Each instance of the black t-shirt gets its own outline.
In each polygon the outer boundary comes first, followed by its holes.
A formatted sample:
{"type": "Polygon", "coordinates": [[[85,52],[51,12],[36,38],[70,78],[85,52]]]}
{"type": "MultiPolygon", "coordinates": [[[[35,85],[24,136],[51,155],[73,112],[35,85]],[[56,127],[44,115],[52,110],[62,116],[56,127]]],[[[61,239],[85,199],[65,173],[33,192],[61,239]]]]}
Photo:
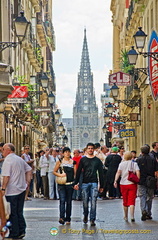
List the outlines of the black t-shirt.
{"type": "Polygon", "coordinates": [[[158,164],[156,160],[148,154],[146,154],[141,156],[135,161],[137,162],[140,169],[140,180],[139,184],[142,185],[146,185],[146,180],[147,176],[154,176],[156,171],[158,171],[158,164]]]}
{"type": "Polygon", "coordinates": [[[76,185],[79,181],[79,178],[82,171],[83,169],[83,183],[94,183],[94,182],[98,183],[98,180],[97,171],[99,174],[100,188],[103,188],[103,165],[100,159],[96,157],[90,158],[86,157],[82,157],[79,164],[76,175],[75,183],[76,185]]]}
{"type": "Polygon", "coordinates": [[[158,162],[158,152],[156,152],[152,150],[149,154],[151,156],[155,158],[155,160],[157,160],[158,162]]]}

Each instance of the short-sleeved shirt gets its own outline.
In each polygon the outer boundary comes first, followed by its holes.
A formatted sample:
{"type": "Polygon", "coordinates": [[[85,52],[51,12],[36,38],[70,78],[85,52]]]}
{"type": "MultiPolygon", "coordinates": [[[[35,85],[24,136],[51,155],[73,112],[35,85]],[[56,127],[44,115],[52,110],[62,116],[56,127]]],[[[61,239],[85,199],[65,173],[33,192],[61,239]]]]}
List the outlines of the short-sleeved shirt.
{"type": "Polygon", "coordinates": [[[135,171],[139,170],[138,164],[137,163],[130,160],[126,161],[122,161],[119,165],[118,170],[121,170],[121,179],[120,184],[123,185],[135,184],[127,179],[128,177],[128,173],[129,173],[128,171],[132,170],[133,172],[137,172],[135,171]]]}
{"type": "Polygon", "coordinates": [[[10,153],[5,159],[2,168],[2,177],[5,176],[10,176],[8,184],[6,188],[6,196],[17,195],[18,195],[24,191],[26,190],[26,182],[25,173],[31,170],[31,168],[22,158],[18,156],[14,153],[10,153]]]}
{"type": "Polygon", "coordinates": [[[57,156],[55,157],[51,155],[48,155],[48,161],[49,167],[48,172],[53,172],[55,166],[57,161],[59,161],[59,158],[57,156]]]}

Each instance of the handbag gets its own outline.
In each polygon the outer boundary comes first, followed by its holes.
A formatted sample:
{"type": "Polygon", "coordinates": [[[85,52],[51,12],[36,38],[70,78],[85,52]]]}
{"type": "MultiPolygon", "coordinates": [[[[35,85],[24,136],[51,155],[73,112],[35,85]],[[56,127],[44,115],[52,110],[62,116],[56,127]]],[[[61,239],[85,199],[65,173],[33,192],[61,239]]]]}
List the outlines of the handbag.
{"type": "MultiPolygon", "coordinates": [[[[56,183],[61,185],[65,184],[67,180],[67,176],[62,177],[60,176],[56,176],[56,183]]],[[[63,167],[60,167],[61,171],[61,173],[65,173],[63,167]]]]}
{"type": "Polygon", "coordinates": [[[146,187],[152,189],[156,189],[156,187],[157,179],[155,177],[151,176],[147,176],[146,181],[146,187]]]}
{"type": "Polygon", "coordinates": [[[139,182],[139,179],[136,174],[137,173],[133,172],[133,166],[132,166],[134,163],[132,165],[132,161],[131,163],[131,168],[128,172],[128,178],[127,179],[132,182],[136,184],[140,183],[139,182]]]}

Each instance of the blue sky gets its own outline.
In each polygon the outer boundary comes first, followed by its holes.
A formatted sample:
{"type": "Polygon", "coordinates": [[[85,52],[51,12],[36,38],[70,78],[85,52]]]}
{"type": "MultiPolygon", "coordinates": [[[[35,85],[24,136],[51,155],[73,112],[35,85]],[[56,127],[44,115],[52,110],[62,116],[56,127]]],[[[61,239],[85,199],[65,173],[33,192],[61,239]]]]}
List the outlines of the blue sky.
{"type": "Polygon", "coordinates": [[[72,117],[73,107],[75,100],[77,84],[77,76],[80,69],[80,65],[83,41],[85,27],[87,31],[87,37],[91,68],[93,75],[94,84],[96,99],[100,112],[101,108],[100,97],[103,92],[103,83],[108,82],[108,78],[109,70],[112,69],[112,28],[110,6],[111,0],[97,0],[99,1],[91,0],[53,0],[53,21],[56,39],[56,50],[53,54],[53,64],[56,78],[57,98],[56,103],[61,110],[64,118],[68,118],[72,117]]]}

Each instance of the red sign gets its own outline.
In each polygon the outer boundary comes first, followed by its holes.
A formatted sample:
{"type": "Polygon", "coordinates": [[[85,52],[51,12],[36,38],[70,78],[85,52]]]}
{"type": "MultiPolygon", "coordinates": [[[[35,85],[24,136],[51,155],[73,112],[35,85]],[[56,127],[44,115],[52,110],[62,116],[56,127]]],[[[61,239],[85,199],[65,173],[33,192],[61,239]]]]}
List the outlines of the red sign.
{"type": "Polygon", "coordinates": [[[14,86],[14,91],[13,89],[12,94],[9,95],[8,98],[27,98],[28,96],[28,90],[27,86],[14,86]]]}
{"type": "Polygon", "coordinates": [[[131,84],[130,75],[126,73],[120,72],[115,72],[117,73],[110,74],[109,77],[109,85],[113,85],[114,83],[119,86],[130,86],[131,84]]]}
{"type": "MultiPolygon", "coordinates": [[[[148,57],[149,73],[149,77],[150,85],[153,97],[155,101],[158,99],[158,62],[153,58],[152,57],[148,57]]],[[[150,42],[149,40],[148,52],[157,52],[158,54],[158,37],[155,31],[153,31],[151,35],[150,42]]]]}

